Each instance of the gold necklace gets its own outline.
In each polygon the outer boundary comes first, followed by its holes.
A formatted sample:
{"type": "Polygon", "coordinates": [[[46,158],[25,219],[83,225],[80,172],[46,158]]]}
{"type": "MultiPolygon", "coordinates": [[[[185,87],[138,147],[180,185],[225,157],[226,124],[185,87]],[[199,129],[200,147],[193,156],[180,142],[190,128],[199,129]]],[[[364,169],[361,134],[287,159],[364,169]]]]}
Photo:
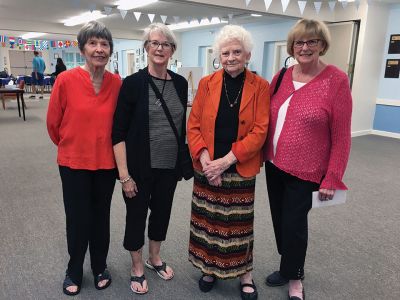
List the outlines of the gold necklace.
{"type": "Polygon", "coordinates": [[[238,100],[243,88],[245,79],[245,73],[243,76],[242,84],[234,101],[232,103],[229,99],[229,98],[226,86],[226,76],[224,72],[223,80],[226,97],[230,107],[232,108],[233,107],[237,104],[238,100]]]}

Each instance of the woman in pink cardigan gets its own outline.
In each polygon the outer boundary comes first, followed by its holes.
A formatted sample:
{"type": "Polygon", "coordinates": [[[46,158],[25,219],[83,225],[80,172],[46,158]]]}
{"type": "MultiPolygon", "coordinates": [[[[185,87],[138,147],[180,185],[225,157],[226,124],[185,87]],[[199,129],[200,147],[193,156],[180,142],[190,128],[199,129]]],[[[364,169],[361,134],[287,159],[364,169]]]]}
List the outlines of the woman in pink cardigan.
{"type": "MultiPolygon", "coordinates": [[[[266,278],[266,284],[270,286],[279,286],[289,283],[289,299],[305,299],[304,290],[301,281],[304,277],[304,265],[307,247],[308,231],[307,217],[312,205],[312,191],[319,191],[320,200],[329,200],[333,198],[335,191],[347,189],[342,179],[348,160],[351,142],[351,121],[352,101],[348,78],[346,74],[334,66],[325,64],[320,58],[328,50],[330,42],[330,34],[325,24],[319,21],[303,19],[297,22],[289,33],[287,41],[287,51],[299,63],[287,69],[277,90],[271,96],[269,132],[264,149],[264,156],[269,200],[278,252],[281,256],[279,271],[275,271],[266,278]]],[[[279,74],[273,78],[270,91],[275,91],[279,74]]]]}

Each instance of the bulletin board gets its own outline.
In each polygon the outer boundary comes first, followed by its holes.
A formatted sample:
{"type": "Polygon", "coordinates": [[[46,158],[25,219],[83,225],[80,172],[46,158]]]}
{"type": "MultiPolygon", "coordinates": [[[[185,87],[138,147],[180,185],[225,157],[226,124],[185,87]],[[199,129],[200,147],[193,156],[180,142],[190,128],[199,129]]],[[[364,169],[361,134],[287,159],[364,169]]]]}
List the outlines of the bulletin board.
{"type": "Polygon", "coordinates": [[[177,73],[184,77],[188,82],[188,106],[191,106],[195,97],[198,87],[199,82],[203,75],[203,68],[201,67],[181,67],[177,69],[177,73]]]}

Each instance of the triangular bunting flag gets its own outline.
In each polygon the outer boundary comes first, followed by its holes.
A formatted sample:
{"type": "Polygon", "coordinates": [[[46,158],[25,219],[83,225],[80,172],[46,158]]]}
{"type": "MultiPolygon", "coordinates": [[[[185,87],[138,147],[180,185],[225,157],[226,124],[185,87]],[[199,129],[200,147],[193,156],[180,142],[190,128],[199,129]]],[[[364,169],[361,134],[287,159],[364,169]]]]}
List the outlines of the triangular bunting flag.
{"type": "Polygon", "coordinates": [[[92,12],[95,10],[96,10],[96,4],[94,3],[92,3],[88,5],[89,11],[92,12]]]}
{"type": "Polygon", "coordinates": [[[110,15],[112,11],[112,7],[106,6],[104,6],[104,10],[106,15],[109,16],[110,15]]]}
{"type": "Polygon", "coordinates": [[[336,1],[330,1],[328,2],[330,10],[332,12],[333,12],[336,4],[336,1]]]}
{"type": "Polygon", "coordinates": [[[147,14],[149,19],[152,24],[155,16],[155,15],[156,14],[147,14]]]}
{"type": "Polygon", "coordinates": [[[163,23],[165,24],[167,19],[167,16],[165,15],[160,15],[160,17],[163,23]]]}
{"type": "Polygon", "coordinates": [[[347,0],[341,2],[343,9],[345,9],[346,8],[348,4],[347,0]]]}
{"type": "Polygon", "coordinates": [[[252,0],[245,0],[246,8],[248,6],[251,1],[252,0]]]}
{"type": "Polygon", "coordinates": [[[142,13],[140,12],[133,12],[134,15],[137,22],[138,22],[142,13]]]}
{"type": "Polygon", "coordinates": [[[287,8],[290,1],[291,0],[281,0],[283,12],[285,12],[287,8]]]}
{"type": "Polygon", "coordinates": [[[356,11],[357,10],[358,11],[360,4],[360,0],[355,0],[356,11]]]}
{"type": "Polygon", "coordinates": [[[180,18],[179,16],[173,16],[174,22],[177,23],[179,22],[180,18]]]}
{"type": "Polygon", "coordinates": [[[72,0],[73,6],[76,8],[80,6],[80,0],[72,0]]]}
{"type": "Polygon", "coordinates": [[[124,19],[126,16],[128,11],[126,10],[120,10],[121,17],[124,19]]]}
{"type": "Polygon", "coordinates": [[[317,14],[319,14],[321,7],[322,2],[318,1],[316,2],[314,2],[314,6],[317,14]]]}
{"type": "Polygon", "coordinates": [[[272,0],[264,0],[266,10],[267,12],[272,2],[272,0]]]}
{"type": "Polygon", "coordinates": [[[301,15],[303,15],[307,1],[298,1],[298,5],[300,10],[301,15]]]}

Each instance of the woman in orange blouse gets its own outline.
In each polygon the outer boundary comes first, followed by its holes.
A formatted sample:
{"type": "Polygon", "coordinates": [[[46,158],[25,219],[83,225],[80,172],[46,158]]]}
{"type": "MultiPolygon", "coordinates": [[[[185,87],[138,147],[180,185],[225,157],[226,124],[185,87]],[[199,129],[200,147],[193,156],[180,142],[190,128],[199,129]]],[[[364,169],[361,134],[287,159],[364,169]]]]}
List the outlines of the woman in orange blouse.
{"type": "Polygon", "coordinates": [[[84,257],[89,245],[91,264],[96,289],[106,289],[111,283],[111,276],[107,269],[106,260],[109,246],[110,234],[110,205],[116,177],[116,172],[111,139],[112,121],[121,81],[118,77],[104,69],[113,50],[113,43],[111,33],[102,23],[91,21],[80,30],[77,37],[81,53],[85,58],[85,65],[61,73],[58,77],[51,95],[47,116],[47,127],[50,138],[58,147],[58,155],[57,160],[61,177],[66,220],[68,252],[70,257],[63,286],[63,292],[68,295],[77,295],[80,291],[82,279],[84,257]]]}
{"type": "Polygon", "coordinates": [[[214,47],[224,69],[201,79],[188,122],[188,141],[195,170],[192,207],[189,252],[189,259],[203,274],[199,281],[199,289],[205,293],[212,289],[217,279],[240,278],[240,291],[242,299],[251,300],[257,299],[257,289],[252,279],[253,259],[252,254],[254,238],[253,233],[255,176],[259,171],[262,163],[261,148],[267,135],[269,104],[269,85],[267,81],[244,68],[251,55],[252,43],[250,34],[240,26],[226,25],[217,36],[214,47]]]}

